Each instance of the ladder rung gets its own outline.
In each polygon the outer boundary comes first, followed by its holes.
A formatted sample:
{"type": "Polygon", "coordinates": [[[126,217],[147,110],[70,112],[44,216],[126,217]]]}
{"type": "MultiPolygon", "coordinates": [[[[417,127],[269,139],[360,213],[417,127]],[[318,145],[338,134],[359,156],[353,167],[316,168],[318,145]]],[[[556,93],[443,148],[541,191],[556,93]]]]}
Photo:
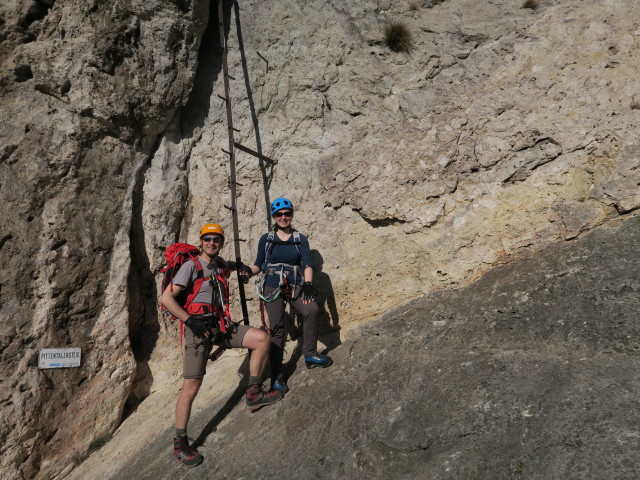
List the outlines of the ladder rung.
{"type": "Polygon", "coordinates": [[[241,131],[239,129],[232,127],[232,128],[234,131],[239,133],[241,131]]]}
{"type": "Polygon", "coordinates": [[[227,98],[222,96],[218,94],[218,97],[226,102],[229,100],[227,98]]]}
{"type": "Polygon", "coordinates": [[[245,152],[250,154],[262,160],[272,164],[273,165],[277,165],[278,161],[265,156],[255,151],[236,142],[234,142],[234,146],[238,149],[245,152]]]}
{"type": "Polygon", "coordinates": [[[229,210],[233,211],[236,210],[232,207],[226,206],[228,205],[223,205],[224,207],[225,208],[229,210]]]}
{"type": "Polygon", "coordinates": [[[235,78],[228,74],[227,73],[227,77],[230,79],[235,80],[235,78]]]}
{"type": "Polygon", "coordinates": [[[228,155],[232,155],[231,152],[228,151],[223,148],[221,148],[222,151],[228,155]]]}

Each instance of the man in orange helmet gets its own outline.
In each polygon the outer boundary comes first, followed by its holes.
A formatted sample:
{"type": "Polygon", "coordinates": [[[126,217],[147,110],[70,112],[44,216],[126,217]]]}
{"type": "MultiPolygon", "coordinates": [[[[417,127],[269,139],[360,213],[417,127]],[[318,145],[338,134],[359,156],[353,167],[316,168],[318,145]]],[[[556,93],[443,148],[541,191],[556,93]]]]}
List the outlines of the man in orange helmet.
{"type": "Polygon", "coordinates": [[[224,244],[224,230],[219,224],[205,224],[200,231],[200,255],[195,259],[186,261],[175,275],[172,282],[163,292],[160,299],[166,309],[183,323],[184,333],[183,385],[176,404],[176,434],[174,440],[174,454],[179,461],[190,467],[200,464],[204,459],[196,449],[190,446],[187,435],[187,428],[192,406],[206,372],[206,364],[213,345],[221,345],[227,348],[247,348],[251,350],[249,369],[250,376],[246,396],[247,407],[251,412],[282,399],[282,393],[276,390],[267,392],[262,384],[262,375],[268,362],[270,345],[269,335],[263,330],[231,322],[229,317],[227,280],[232,270],[246,271],[250,267],[223,259],[218,255],[224,244]],[[194,299],[182,307],[177,298],[186,289],[194,299]],[[199,290],[194,294],[194,285],[199,285],[199,290]]]}

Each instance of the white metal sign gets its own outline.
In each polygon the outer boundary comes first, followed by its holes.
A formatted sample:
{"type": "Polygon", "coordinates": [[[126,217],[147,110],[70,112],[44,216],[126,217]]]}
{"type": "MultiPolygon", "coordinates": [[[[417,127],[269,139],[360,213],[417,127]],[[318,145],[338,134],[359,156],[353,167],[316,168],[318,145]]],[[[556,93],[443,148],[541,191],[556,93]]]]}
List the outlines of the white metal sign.
{"type": "Polygon", "coordinates": [[[42,369],[56,368],[79,367],[81,360],[81,348],[52,348],[50,349],[41,349],[39,352],[39,368],[42,369]]]}

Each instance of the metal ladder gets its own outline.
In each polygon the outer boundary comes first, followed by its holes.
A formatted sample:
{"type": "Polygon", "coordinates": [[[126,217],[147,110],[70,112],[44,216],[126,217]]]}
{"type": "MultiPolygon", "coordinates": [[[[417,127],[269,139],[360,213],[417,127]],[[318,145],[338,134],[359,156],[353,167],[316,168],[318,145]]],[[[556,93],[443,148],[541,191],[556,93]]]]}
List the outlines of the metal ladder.
{"type": "MultiPolygon", "coordinates": [[[[223,76],[225,93],[224,97],[218,96],[225,101],[226,107],[228,138],[228,150],[222,149],[229,156],[230,168],[230,174],[229,181],[230,185],[231,203],[230,207],[224,206],[232,211],[232,218],[234,238],[234,250],[236,262],[241,262],[240,242],[245,240],[240,238],[239,233],[237,210],[237,198],[236,185],[238,185],[236,178],[236,167],[235,150],[237,149],[251,155],[272,165],[276,165],[278,162],[234,141],[234,131],[239,131],[233,128],[233,122],[229,82],[230,77],[228,73],[228,68],[227,59],[228,49],[224,29],[224,19],[223,4],[224,0],[218,0],[218,11],[219,45],[221,49],[222,57],[223,76]]],[[[238,286],[243,318],[242,321],[245,325],[249,324],[248,312],[244,285],[240,280],[240,276],[238,271],[238,286]]]]}

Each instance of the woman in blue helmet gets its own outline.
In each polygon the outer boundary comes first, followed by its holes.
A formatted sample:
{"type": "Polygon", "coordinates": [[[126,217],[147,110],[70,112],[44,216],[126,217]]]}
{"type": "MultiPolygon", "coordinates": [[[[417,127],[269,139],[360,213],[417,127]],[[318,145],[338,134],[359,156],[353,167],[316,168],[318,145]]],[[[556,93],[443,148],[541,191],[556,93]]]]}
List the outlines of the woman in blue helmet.
{"type": "Polygon", "coordinates": [[[255,263],[251,268],[252,274],[263,273],[261,291],[261,296],[267,311],[271,336],[270,359],[272,388],[286,393],[288,388],[282,372],[285,338],[285,309],[287,301],[302,317],[303,340],[302,351],[307,368],[321,367],[325,368],[334,363],[329,356],[319,354],[317,350],[317,325],[318,307],[314,298],[312,261],[307,237],[295,230],[292,226],[294,208],[290,200],[280,197],[273,201],[270,209],[274,224],[271,231],[260,237],[255,263]]]}

